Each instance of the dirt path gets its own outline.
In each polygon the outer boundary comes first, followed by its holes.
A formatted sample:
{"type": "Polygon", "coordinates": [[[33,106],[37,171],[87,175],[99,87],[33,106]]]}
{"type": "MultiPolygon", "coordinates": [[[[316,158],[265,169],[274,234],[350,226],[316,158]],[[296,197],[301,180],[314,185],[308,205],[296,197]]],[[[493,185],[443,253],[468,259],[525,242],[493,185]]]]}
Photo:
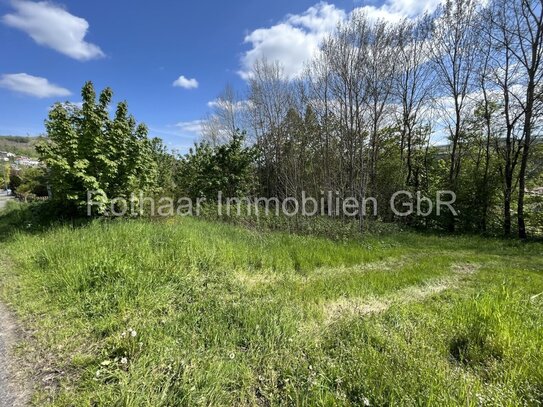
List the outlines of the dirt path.
{"type": "Polygon", "coordinates": [[[17,366],[11,357],[13,348],[16,342],[17,334],[17,328],[10,314],[3,304],[0,304],[0,407],[18,407],[27,405],[29,398],[29,391],[21,385],[22,379],[22,374],[17,374],[17,366]]]}

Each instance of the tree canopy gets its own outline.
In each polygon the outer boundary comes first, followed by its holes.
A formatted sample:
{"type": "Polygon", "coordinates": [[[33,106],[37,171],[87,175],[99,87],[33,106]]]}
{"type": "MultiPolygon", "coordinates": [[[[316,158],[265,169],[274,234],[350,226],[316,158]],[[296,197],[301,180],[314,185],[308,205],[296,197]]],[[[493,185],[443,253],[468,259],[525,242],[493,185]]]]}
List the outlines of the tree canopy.
{"type": "Polygon", "coordinates": [[[52,191],[52,199],[66,205],[67,209],[80,212],[86,209],[88,191],[94,191],[93,201],[101,203],[93,208],[97,214],[103,213],[112,198],[119,197],[130,199],[131,193],[147,192],[152,191],[157,187],[157,165],[154,158],[152,145],[147,136],[148,132],[145,124],[138,124],[133,116],[128,113],[128,106],[126,102],[120,102],[113,117],[109,117],[109,108],[112,97],[112,90],[106,87],[97,98],[92,82],[88,82],[83,86],[81,94],[83,103],[81,107],[68,103],[58,103],[53,106],[46,121],[47,138],[38,144],[37,148],[41,161],[47,166],[48,176],[52,191]]]}

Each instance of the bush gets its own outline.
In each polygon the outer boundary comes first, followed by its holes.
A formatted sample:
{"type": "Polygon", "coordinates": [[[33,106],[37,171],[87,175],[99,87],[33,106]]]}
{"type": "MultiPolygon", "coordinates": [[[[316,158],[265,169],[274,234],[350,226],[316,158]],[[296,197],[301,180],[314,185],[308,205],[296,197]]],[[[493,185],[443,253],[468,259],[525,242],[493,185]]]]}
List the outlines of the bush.
{"type": "Polygon", "coordinates": [[[245,134],[237,132],[229,143],[214,147],[206,143],[200,143],[180,160],[177,176],[177,182],[180,194],[191,199],[204,198],[211,201],[216,201],[220,191],[224,198],[247,196],[253,188],[254,178],[253,166],[256,156],[256,150],[252,147],[244,147],[245,134]]]}

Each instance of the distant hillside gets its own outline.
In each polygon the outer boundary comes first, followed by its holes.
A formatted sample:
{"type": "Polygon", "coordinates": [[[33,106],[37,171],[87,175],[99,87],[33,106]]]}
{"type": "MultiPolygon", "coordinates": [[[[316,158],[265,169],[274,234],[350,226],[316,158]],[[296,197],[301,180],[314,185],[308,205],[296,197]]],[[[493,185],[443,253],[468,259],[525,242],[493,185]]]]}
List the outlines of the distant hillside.
{"type": "Polygon", "coordinates": [[[13,153],[17,155],[22,155],[34,158],[37,157],[35,146],[39,138],[37,137],[13,136],[0,136],[0,151],[4,151],[13,153]]]}

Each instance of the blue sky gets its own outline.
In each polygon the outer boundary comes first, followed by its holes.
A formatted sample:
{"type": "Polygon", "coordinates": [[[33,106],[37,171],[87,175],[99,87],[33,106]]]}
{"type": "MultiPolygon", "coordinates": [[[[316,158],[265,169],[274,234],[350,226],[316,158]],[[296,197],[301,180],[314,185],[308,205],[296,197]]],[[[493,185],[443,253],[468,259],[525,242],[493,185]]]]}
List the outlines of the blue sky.
{"type": "Polygon", "coordinates": [[[92,80],[97,88],[112,87],[116,101],[127,100],[131,111],[137,119],[147,124],[151,135],[161,137],[172,147],[184,150],[197,139],[198,121],[209,111],[208,103],[218,95],[227,83],[242,92],[245,86],[245,74],[257,58],[277,59],[284,65],[287,73],[295,75],[315,50],[321,38],[355,8],[364,8],[374,16],[394,19],[403,16],[413,16],[436,5],[437,0],[387,0],[383,3],[342,0],[327,3],[308,0],[284,0],[264,1],[258,0],[204,1],[156,1],[152,2],[112,0],[40,2],[25,0],[0,0],[0,134],[33,135],[43,133],[43,123],[49,107],[56,101],[78,102],[80,89],[85,80],[92,80]]]}

